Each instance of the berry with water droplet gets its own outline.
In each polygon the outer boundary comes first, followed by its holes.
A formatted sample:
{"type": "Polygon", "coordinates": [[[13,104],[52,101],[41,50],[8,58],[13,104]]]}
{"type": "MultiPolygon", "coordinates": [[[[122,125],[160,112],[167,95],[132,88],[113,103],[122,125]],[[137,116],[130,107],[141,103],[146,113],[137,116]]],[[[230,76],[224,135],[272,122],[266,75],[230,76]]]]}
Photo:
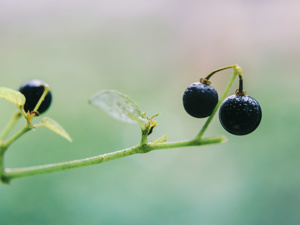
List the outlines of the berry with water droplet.
{"type": "Polygon", "coordinates": [[[262,115],[261,107],[257,101],[253,98],[247,95],[232,95],[225,99],[220,107],[219,114],[219,119],[224,129],[230,133],[236,135],[245,135],[250,133],[254,131],[259,125],[261,121],[262,115]]]}
{"type": "Polygon", "coordinates": [[[184,108],[188,114],[194,117],[199,118],[204,118],[208,116],[210,116],[216,105],[218,101],[218,94],[214,87],[211,86],[209,81],[202,79],[201,78],[201,82],[197,82],[192,84],[188,86],[183,95],[183,104],[184,108]]]}

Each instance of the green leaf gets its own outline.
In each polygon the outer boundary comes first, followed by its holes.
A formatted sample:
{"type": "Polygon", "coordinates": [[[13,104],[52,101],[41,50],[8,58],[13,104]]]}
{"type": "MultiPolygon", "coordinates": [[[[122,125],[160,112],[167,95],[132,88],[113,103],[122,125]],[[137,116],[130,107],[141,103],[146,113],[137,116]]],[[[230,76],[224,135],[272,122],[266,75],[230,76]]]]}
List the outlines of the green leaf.
{"type": "Polygon", "coordinates": [[[62,128],[60,124],[59,124],[54,120],[50,118],[46,117],[42,119],[41,123],[36,125],[36,127],[45,127],[53,131],[61,136],[65,138],[69,141],[72,142],[72,140],[68,133],[62,128]]]}
{"type": "Polygon", "coordinates": [[[24,95],[18,91],[16,91],[12,89],[4,87],[0,87],[0,98],[2,98],[9,101],[13,103],[19,107],[23,107],[25,103],[26,100],[24,95]]]}
{"type": "Polygon", "coordinates": [[[160,144],[165,143],[168,139],[168,135],[167,134],[153,141],[152,144],[160,144]]]}
{"type": "Polygon", "coordinates": [[[151,118],[152,119],[158,116],[159,115],[161,114],[159,113],[154,114],[151,118]]]}
{"type": "Polygon", "coordinates": [[[137,103],[133,101],[130,97],[119,92],[114,90],[105,90],[96,94],[90,98],[89,103],[99,108],[111,116],[118,120],[129,123],[135,123],[144,124],[148,123],[148,120],[143,116],[137,103]]]}

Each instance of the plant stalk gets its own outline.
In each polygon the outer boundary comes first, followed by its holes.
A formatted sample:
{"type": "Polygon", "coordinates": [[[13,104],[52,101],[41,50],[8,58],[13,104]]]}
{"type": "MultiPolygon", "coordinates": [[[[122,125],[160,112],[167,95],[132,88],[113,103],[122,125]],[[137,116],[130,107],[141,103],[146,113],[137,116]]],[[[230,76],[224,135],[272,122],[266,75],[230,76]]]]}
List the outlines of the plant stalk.
{"type": "Polygon", "coordinates": [[[224,91],[222,95],[214,109],[212,113],[206,121],[202,128],[198,134],[195,139],[200,141],[204,133],[208,127],[213,118],[220,106],[224,100],[235,79],[236,77],[239,73],[239,71],[235,70],[234,71],[234,72],[224,91]]]}
{"type": "Polygon", "coordinates": [[[20,110],[17,111],[17,112],[13,114],[13,116],[9,122],[3,130],[0,135],[0,140],[3,141],[5,137],[6,137],[13,127],[19,118],[20,118],[21,114],[20,110]]]}
{"type": "Polygon", "coordinates": [[[30,124],[29,126],[26,122],[26,124],[20,131],[15,134],[10,138],[6,141],[2,143],[2,147],[5,149],[6,149],[15,141],[24,134],[33,128],[30,124]]]}
{"type": "MultiPolygon", "coordinates": [[[[206,121],[204,125],[196,137],[192,140],[173,142],[155,143],[148,143],[147,136],[151,133],[150,129],[152,124],[152,130],[156,124],[149,123],[145,125],[141,126],[141,139],[139,144],[133,147],[109,153],[83,159],[69,161],[65,162],[36,166],[21,168],[4,168],[3,162],[5,150],[15,141],[24,134],[35,127],[31,123],[32,115],[26,114],[23,109],[17,113],[15,113],[12,119],[5,128],[0,135],[0,178],[3,183],[7,183],[12,179],[37,175],[50,173],[60,171],[76,168],[97,164],[113,160],[140,153],[147,153],[154,150],[171,149],[185,147],[198,146],[221,143],[225,141],[226,137],[218,137],[202,138],[202,137],[220,106],[224,100],[237,75],[242,79],[241,73],[242,71],[238,65],[232,65],[234,66],[229,66],[218,69],[210,73],[205,79],[208,79],[215,73],[228,68],[233,68],[234,72],[223,93],[212,113],[206,121]],[[22,112],[27,122],[23,128],[6,141],[3,141],[21,114],[22,112]]],[[[44,99],[49,90],[47,87],[34,110],[35,112],[37,110],[44,99]]]]}
{"type": "Polygon", "coordinates": [[[218,72],[226,69],[234,68],[236,65],[231,65],[229,66],[223,67],[215,70],[213,71],[204,78],[207,80],[209,80],[212,76],[213,75],[218,72]]]}
{"type": "Polygon", "coordinates": [[[11,179],[31,176],[61,171],[76,168],[102,163],[113,160],[140,153],[145,153],[149,152],[153,150],[178,148],[182,147],[199,146],[211,144],[215,144],[224,142],[227,139],[223,137],[213,137],[200,140],[193,139],[189,141],[173,142],[169,143],[155,144],[138,145],[133,147],[105,154],[87,158],[65,162],[59,163],[29,167],[23,168],[13,168],[15,169],[6,168],[2,176],[5,180],[10,181],[11,179]]]}
{"type": "Polygon", "coordinates": [[[49,87],[45,87],[44,91],[38,102],[35,107],[33,111],[38,111],[38,110],[40,106],[44,100],[47,94],[50,90],[50,88],[49,87]]]}

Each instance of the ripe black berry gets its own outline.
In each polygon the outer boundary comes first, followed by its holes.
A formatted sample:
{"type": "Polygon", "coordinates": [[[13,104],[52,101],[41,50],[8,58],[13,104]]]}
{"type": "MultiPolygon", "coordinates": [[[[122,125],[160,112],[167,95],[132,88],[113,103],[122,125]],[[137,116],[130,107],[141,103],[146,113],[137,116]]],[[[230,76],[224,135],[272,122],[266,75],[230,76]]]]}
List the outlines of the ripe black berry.
{"type": "Polygon", "coordinates": [[[224,129],[230,133],[236,135],[244,135],[248,134],[252,132],[257,128],[260,123],[262,117],[262,113],[261,108],[258,102],[253,98],[249,96],[245,95],[240,96],[238,95],[232,95],[225,99],[220,107],[219,114],[219,119],[224,129]]]}
{"type": "Polygon", "coordinates": [[[206,118],[204,117],[210,116],[218,101],[218,96],[217,92],[214,87],[210,86],[209,84],[205,84],[200,82],[196,82],[187,87],[183,95],[183,105],[187,113],[192,116],[198,118],[206,118]]]}
{"type": "MultiPolygon", "coordinates": [[[[36,79],[32,79],[20,85],[19,91],[25,96],[26,100],[24,107],[25,112],[29,111],[33,111],[35,107],[43,93],[46,86],[49,87],[46,83],[40,80],[36,79]]],[[[49,107],[51,103],[52,97],[52,95],[50,91],[46,94],[44,101],[41,104],[38,110],[39,114],[40,114],[46,111],[49,107]]]]}

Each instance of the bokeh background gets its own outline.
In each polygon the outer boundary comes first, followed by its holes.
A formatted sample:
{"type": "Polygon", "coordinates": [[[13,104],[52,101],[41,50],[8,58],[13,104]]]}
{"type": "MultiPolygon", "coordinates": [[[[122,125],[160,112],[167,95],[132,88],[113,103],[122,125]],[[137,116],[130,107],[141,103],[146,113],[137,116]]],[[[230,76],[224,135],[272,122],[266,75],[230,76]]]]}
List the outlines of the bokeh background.
{"type": "MultiPolygon", "coordinates": [[[[183,1],[160,0],[144,1],[131,0],[117,1],[103,1],[14,0],[0,2],[0,68],[1,86],[17,89],[22,82],[31,78],[39,78],[51,85],[54,101],[46,115],[58,121],[70,134],[74,141],[70,143],[48,130],[41,128],[27,134],[11,146],[4,161],[7,167],[21,167],[70,160],[97,155],[133,146],[139,142],[139,126],[118,122],[88,104],[89,97],[102,89],[116,89],[132,97],[149,116],[159,111],[158,126],[151,136],[151,141],[167,133],[170,141],[182,140],[194,137],[205,121],[188,117],[182,106],[182,94],[186,87],[216,68],[237,63],[244,69],[245,90],[260,102],[263,112],[263,117],[260,127],[251,135],[239,137],[228,134],[221,126],[217,115],[204,136],[227,135],[228,142],[218,145],[157,151],[141,155],[136,155],[102,164],[63,172],[13,180],[10,185],[0,185],[0,224],[6,225],[15,224],[31,225],[40,224],[145,224],[203,224],[207,225],[258,224],[300,224],[300,165],[299,141],[300,109],[299,91],[300,31],[300,2],[296,0],[256,1],[239,0],[219,1],[215,0],[183,1]]],[[[10,103],[0,99],[0,126],[4,127],[16,108],[10,103]]],[[[211,78],[214,85],[221,94],[233,71],[225,71],[211,78]]],[[[22,127],[24,121],[20,121],[14,131],[22,127]]],[[[236,82],[230,93],[238,87],[236,82]]]]}

